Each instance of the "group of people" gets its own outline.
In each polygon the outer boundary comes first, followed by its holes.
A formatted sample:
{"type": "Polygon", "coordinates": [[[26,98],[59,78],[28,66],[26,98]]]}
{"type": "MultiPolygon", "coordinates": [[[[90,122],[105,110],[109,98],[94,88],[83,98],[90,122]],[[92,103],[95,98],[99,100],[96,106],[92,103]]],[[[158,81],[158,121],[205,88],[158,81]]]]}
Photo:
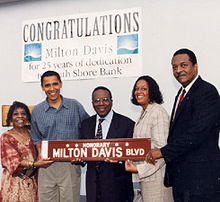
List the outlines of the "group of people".
{"type": "Polygon", "coordinates": [[[16,101],[11,105],[7,117],[7,125],[12,124],[13,128],[1,135],[1,160],[3,169],[0,200],[4,202],[26,201],[55,202],[79,202],[80,192],[80,182],[82,161],[60,162],[42,158],[41,151],[41,141],[46,140],[102,139],[121,138],[151,138],[151,149],[147,154],[144,161],[130,161],[129,159],[124,162],[107,160],[103,161],[86,161],[87,166],[86,179],[86,194],[87,202],[132,202],[134,195],[132,181],[140,183],[143,202],[220,202],[220,165],[216,162],[220,155],[218,144],[220,121],[220,100],[218,92],[215,87],[198,76],[198,66],[195,54],[187,49],[180,49],[174,53],[171,62],[174,76],[182,86],[176,97],[172,112],[171,118],[162,106],[163,98],[158,85],[154,79],[149,76],[142,76],[138,78],[134,85],[132,92],[131,103],[142,106],[142,111],[136,123],[127,117],[117,113],[112,109],[113,101],[111,91],[103,86],[96,87],[92,93],[92,104],[96,114],[90,117],[80,103],[74,99],[65,98],[60,93],[62,82],[58,72],[48,71],[41,76],[41,86],[46,95],[46,100],[34,107],[31,116],[27,105],[16,101]]]}

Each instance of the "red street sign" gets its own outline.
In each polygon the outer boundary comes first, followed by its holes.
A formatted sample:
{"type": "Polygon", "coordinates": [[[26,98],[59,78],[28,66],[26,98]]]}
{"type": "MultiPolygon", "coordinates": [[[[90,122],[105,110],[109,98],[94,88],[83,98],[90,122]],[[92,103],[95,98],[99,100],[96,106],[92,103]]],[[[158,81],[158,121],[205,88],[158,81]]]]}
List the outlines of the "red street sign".
{"type": "Polygon", "coordinates": [[[83,161],[103,161],[107,159],[112,160],[128,160],[126,159],[133,160],[144,160],[147,153],[151,148],[151,142],[150,138],[131,138],[129,139],[103,139],[99,140],[95,139],[73,140],[65,141],[42,141],[42,154],[43,158],[49,158],[56,161],[71,161],[77,158],[83,161]]]}

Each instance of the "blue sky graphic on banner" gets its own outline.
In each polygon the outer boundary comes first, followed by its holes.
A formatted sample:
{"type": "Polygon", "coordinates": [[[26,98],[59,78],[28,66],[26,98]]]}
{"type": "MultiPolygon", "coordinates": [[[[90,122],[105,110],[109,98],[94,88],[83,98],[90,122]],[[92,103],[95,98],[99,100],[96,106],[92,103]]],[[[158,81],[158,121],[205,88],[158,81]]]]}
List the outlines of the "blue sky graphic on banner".
{"type": "Polygon", "coordinates": [[[26,44],[24,47],[24,62],[40,61],[41,61],[41,43],[34,43],[32,44],[26,44]]]}
{"type": "Polygon", "coordinates": [[[138,34],[130,34],[132,35],[127,35],[117,36],[117,53],[118,55],[127,54],[137,54],[138,52],[138,34]]]}

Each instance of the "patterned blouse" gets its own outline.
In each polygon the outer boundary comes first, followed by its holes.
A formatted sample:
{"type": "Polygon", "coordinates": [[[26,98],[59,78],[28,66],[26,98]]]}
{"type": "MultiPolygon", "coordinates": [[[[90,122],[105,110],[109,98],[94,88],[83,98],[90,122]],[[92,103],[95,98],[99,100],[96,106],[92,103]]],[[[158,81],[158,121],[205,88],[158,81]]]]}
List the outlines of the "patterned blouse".
{"type": "Polygon", "coordinates": [[[19,176],[24,169],[18,166],[22,160],[27,160],[32,161],[36,160],[36,151],[32,140],[26,145],[18,141],[14,136],[10,134],[10,130],[1,135],[1,161],[3,169],[2,178],[1,188],[0,201],[5,202],[34,202],[38,201],[37,196],[37,186],[36,175],[29,178],[25,176],[23,179],[19,176]]]}

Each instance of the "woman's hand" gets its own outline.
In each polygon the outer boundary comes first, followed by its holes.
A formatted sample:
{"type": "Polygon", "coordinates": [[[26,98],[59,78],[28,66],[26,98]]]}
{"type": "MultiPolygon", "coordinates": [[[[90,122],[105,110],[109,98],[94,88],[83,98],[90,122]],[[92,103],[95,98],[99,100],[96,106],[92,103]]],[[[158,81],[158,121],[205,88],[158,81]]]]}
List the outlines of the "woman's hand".
{"type": "Polygon", "coordinates": [[[34,162],[34,166],[37,167],[44,167],[45,168],[52,164],[54,161],[55,160],[51,160],[48,158],[46,159],[39,159],[38,161],[34,162]]]}
{"type": "Polygon", "coordinates": [[[132,161],[128,160],[126,160],[125,163],[125,170],[131,172],[137,173],[138,171],[136,165],[134,165],[132,161]]]}

